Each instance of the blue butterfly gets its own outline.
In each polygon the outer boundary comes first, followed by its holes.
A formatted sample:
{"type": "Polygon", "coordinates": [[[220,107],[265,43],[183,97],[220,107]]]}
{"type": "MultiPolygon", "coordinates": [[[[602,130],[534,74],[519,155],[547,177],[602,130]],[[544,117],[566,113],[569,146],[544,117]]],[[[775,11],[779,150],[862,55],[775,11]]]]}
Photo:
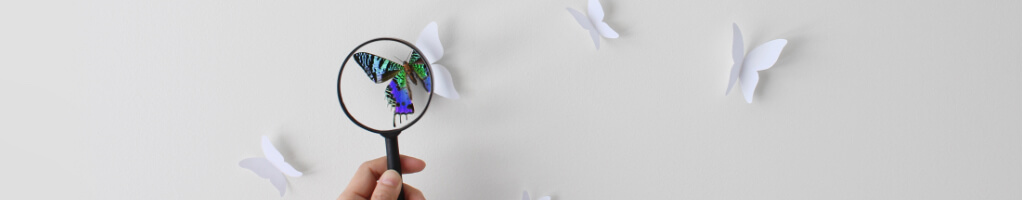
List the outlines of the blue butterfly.
{"type": "MultiPolygon", "coordinates": [[[[408,84],[409,82],[418,85],[419,80],[423,82],[424,89],[428,92],[431,92],[432,80],[430,76],[430,70],[425,61],[420,54],[416,52],[412,52],[407,62],[400,63],[385,59],[379,56],[364,52],[359,52],[354,55],[355,60],[362,68],[370,79],[376,83],[382,83],[390,79],[390,82],[385,89],[386,96],[388,103],[394,110],[394,116],[414,114],[414,107],[412,101],[412,96],[408,84]]],[[[396,122],[392,119],[393,126],[396,126],[396,122]]]]}

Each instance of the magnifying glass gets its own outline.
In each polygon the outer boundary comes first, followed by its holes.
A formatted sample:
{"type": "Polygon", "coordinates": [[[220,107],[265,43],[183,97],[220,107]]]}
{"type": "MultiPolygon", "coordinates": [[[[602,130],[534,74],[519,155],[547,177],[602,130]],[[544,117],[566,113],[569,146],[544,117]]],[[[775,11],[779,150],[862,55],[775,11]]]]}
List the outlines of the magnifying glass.
{"type": "MultiPolygon", "coordinates": [[[[381,135],[385,138],[388,169],[393,169],[401,174],[401,167],[397,137],[403,131],[419,121],[429,106],[432,99],[433,83],[431,67],[422,52],[412,44],[404,40],[393,38],[376,38],[360,44],[346,57],[339,72],[337,84],[338,99],[345,114],[353,123],[366,130],[381,135]]],[[[404,200],[404,192],[398,198],[404,200]]]]}

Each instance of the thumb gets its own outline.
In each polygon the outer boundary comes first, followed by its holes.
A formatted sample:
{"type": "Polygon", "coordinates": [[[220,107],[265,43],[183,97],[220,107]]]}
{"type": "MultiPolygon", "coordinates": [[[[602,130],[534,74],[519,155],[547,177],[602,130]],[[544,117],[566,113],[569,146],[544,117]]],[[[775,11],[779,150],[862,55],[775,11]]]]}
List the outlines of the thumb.
{"type": "Polygon", "coordinates": [[[393,200],[397,199],[401,191],[402,183],[402,179],[399,173],[394,170],[386,170],[381,176],[378,180],[375,188],[371,197],[371,200],[393,200]]]}

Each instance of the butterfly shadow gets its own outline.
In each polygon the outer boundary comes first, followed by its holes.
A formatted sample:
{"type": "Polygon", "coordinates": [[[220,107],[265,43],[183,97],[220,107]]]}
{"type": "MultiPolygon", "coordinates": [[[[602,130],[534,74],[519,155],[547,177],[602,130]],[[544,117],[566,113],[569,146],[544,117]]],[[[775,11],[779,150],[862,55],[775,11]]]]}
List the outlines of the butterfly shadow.
{"type": "MultiPolygon", "coordinates": [[[[461,37],[455,33],[458,29],[459,23],[456,23],[452,20],[444,20],[444,26],[438,26],[438,36],[444,49],[444,57],[438,61],[429,61],[445,66],[450,74],[453,87],[461,97],[466,94],[461,85],[464,84],[462,73],[462,71],[458,65],[451,65],[459,62],[448,62],[454,58],[459,58],[458,48],[448,48],[459,45],[461,41],[456,39],[461,37]]],[[[439,21],[438,24],[442,24],[439,21]]]]}
{"type": "MultiPolygon", "coordinates": [[[[787,33],[781,34],[788,42],[785,47],[774,66],[770,69],[759,72],[759,81],[757,86],[754,99],[764,99],[763,94],[769,94],[773,91],[784,91],[783,89],[770,87],[772,82],[771,73],[788,73],[798,71],[806,71],[799,69],[806,65],[805,62],[808,58],[804,58],[807,53],[813,51],[807,49],[812,45],[807,45],[816,41],[810,37],[798,33],[806,32],[798,29],[788,31],[787,33]]],[[[790,77],[797,74],[786,74],[790,77]]],[[[803,27],[801,29],[805,29],[809,27],[803,27]]],[[[760,43],[751,43],[755,45],[760,43]]]]}
{"type": "MultiPolygon", "coordinates": [[[[628,23],[621,23],[616,19],[620,19],[616,13],[617,9],[615,9],[617,4],[613,1],[601,1],[601,4],[604,10],[604,22],[608,23],[612,28],[615,32],[619,34],[619,36],[616,40],[621,38],[629,34],[628,28],[632,24],[628,23]]],[[[607,38],[603,38],[605,42],[611,43],[611,41],[607,38]]]]}
{"type": "MultiPolygon", "coordinates": [[[[296,170],[305,174],[311,174],[305,170],[305,163],[298,160],[296,156],[297,154],[293,151],[296,149],[291,147],[294,146],[289,142],[289,138],[284,136],[289,134],[285,134],[283,130],[279,130],[278,133],[279,133],[275,140],[271,138],[271,141],[276,141],[274,145],[277,149],[283,156],[288,163],[292,165],[296,170]]],[[[289,183],[290,186],[290,180],[289,183]]]]}

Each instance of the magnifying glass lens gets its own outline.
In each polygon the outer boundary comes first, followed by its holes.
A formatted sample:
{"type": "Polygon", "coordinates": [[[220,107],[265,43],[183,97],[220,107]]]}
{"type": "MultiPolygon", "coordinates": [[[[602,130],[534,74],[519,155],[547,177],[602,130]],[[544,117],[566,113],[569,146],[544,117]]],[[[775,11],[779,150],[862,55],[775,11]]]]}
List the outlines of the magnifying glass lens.
{"type": "Polygon", "coordinates": [[[339,100],[351,120],[366,129],[377,133],[401,131],[413,124],[422,116],[429,104],[433,82],[429,64],[421,53],[410,44],[401,40],[382,38],[365,43],[354,50],[346,59],[338,79],[339,100]]]}

